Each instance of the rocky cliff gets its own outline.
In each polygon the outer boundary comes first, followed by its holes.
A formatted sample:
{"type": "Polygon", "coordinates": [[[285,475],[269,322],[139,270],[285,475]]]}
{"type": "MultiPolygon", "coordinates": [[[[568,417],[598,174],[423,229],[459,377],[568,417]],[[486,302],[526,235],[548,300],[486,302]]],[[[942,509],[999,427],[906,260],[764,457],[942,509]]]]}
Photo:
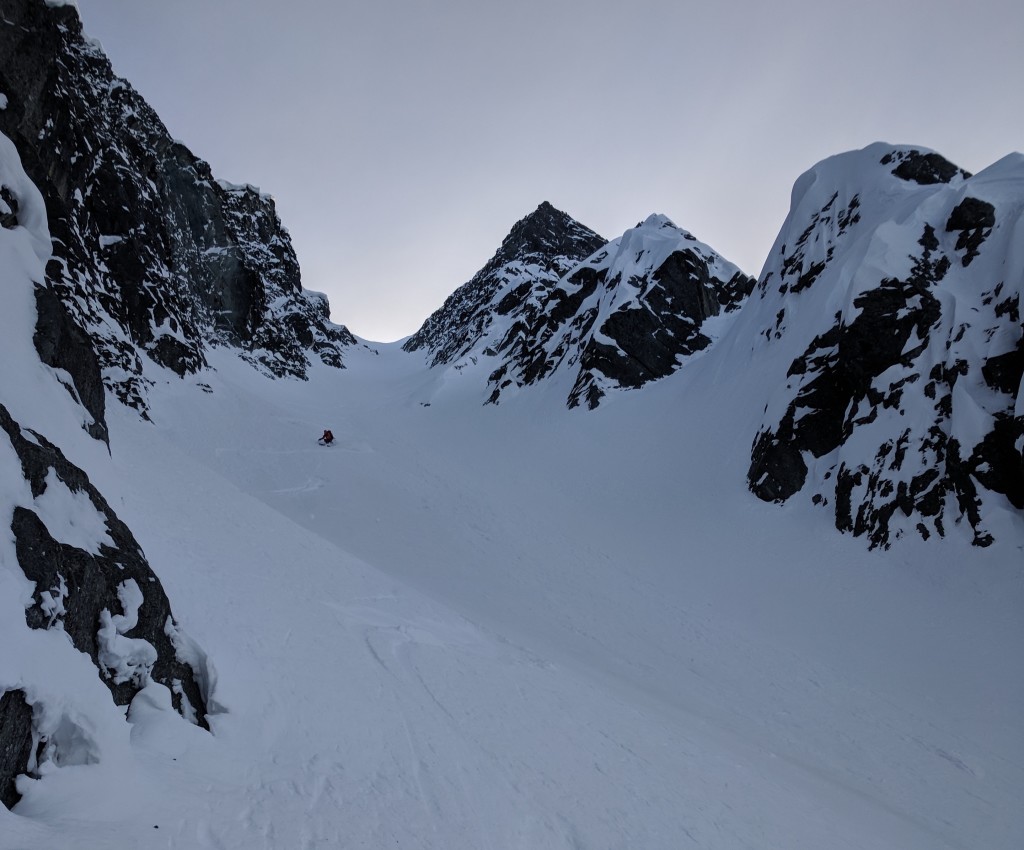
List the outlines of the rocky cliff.
{"type": "Polygon", "coordinates": [[[7,532],[0,536],[0,642],[7,650],[0,654],[0,802],[12,807],[20,796],[15,778],[54,766],[87,763],[101,758],[93,733],[95,726],[124,721],[122,710],[143,690],[163,687],[167,706],[206,729],[212,679],[204,652],[185,634],[172,614],[170,602],[137,541],[86,475],[43,431],[56,432],[77,455],[110,460],[82,430],[94,437],[106,435],[101,423],[103,389],[90,337],[73,322],[70,312],[44,282],[52,256],[43,197],[25,173],[13,143],[0,134],[0,278],[3,303],[0,316],[0,507],[7,532]],[[40,335],[80,366],[77,383],[65,369],[40,363],[40,335]],[[94,381],[85,387],[80,378],[89,373],[94,381]]]}
{"type": "Polygon", "coordinates": [[[40,293],[38,348],[46,363],[70,372],[79,395],[94,414],[97,436],[103,436],[102,383],[122,401],[146,411],[147,370],[154,364],[182,375],[202,369],[210,346],[231,345],[256,367],[273,375],[303,377],[312,357],[341,367],[344,348],[356,341],[345,328],[330,323],[326,298],[301,289],[298,264],[288,235],[278,219],[272,199],[250,187],[234,187],[215,180],[208,165],[171,137],[159,118],[129,83],[115,76],[99,45],[84,37],[76,9],[68,5],[49,6],[44,0],[11,0],[4,4],[0,28],[0,95],[0,131],[14,141],[28,175],[43,193],[54,249],[40,293]]]}

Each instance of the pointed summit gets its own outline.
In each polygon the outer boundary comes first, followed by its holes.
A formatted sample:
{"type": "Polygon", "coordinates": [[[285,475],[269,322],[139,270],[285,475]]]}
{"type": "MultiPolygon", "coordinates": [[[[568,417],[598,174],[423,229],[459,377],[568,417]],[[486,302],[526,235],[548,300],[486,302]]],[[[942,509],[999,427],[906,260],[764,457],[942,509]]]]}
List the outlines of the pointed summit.
{"type": "Polygon", "coordinates": [[[504,260],[523,259],[532,255],[552,257],[574,257],[581,260],[605,243],[604,239],[545,200],[531,213],[523,218],[514,225],[497,253],[488,266],[500,258],[504,260]]]}
{"type": "Polygon", "coordinates": [[[485,337],[489,338],[498,331],[491,327],[496,318],[501,318],[501,335],[507,330],[507,325],[530,320],[538,305],[554,283],[575,266],[605,244],[605,239],[546,201],[514,225],[496,253],[470,281],[458,288],[403,346],[406,351],[428,350],[432,354],[431,365],[450,363],[477,347],[485,337]]]}

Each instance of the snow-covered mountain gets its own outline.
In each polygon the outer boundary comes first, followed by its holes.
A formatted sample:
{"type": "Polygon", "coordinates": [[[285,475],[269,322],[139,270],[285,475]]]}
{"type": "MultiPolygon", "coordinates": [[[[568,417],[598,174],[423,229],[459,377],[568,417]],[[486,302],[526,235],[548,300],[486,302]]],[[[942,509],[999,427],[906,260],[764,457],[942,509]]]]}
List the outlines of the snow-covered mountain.
{"type": "Polygon", "coordinates": [[[977,545],[989,545],[997,532],[1010,533],[1006,517],[1024,510],[1024,389],[1024,330],[1020,303],[1024,280],[1024,156],[1013,154],[972,177],[931,151],[878,144],[821,162],[796,181],[791,210],[766,265],[742,331],[757,356],[778,363],[776,383],[753,446],[749,483],[762,499],[783,501],[801,492],[834,513],[837,528],[868,537],[872,546],[886,546],[905,533],[945,535],[963,523],[977,545]]]}
{"type": "Polygon", "coordinates": [[[653,215],[610,243],[546,202],[516,225],[487,265],[448,299],[403,346],[406,351],[428,350],[430,366],[462,369],[469,363],[487,367],[488,402],[496,404],[513,389],[542,382],[555,375],[570,382],[567,405],[595,408],[609,388],[635,388],[672,373],[686,357],[706,347],[712,340],[701,331],[705,319],[736,310],[753,288],[754,281],[663,215],[653,215]]]}
{"type": "Polygon", "coordinates": [[[44,196],[54,249],[39,296],[43,336],[39,348],[50,365],[67,370],[103,434],[100,381],[124,402],[145,410],[148,362],[185,376],[204,368],[210,346],[232,345],[255,366],[276,375],[304,376],[311,358],[341,367],[344,349],[356,342],[346,328],[330,323],[326,297],[302,290],[291,240],[277,217],[272,199],[253,188],[215,181],[208,165],[171,137],[157,115],[127,81],[116,77],[98,45],[85,37],[74,5],[28,0],[5,2],[0,38],[0,89],[5,99],[0,129],[20,150],[25,170],[44,196]],[[91,342],[79,338],[83,329],[91,342]]]}
{"type": "Polygon", "coordinates": [[[301,290],[298,262],[270,198],[251,188],[216,182],[208,166],[171,138],[157,116],[126,81],[116,78],[99,46],[84,37],[76,8],[69,4],[21,0],[4,4],[0,24],[0,261],[3,268],[3,373],[0,419],[6,451],[3,500],[11,516],[0,559],[20,571],[4,589],[4,645],[10,648],[0,674],[0,800],[11,806],[18,798],[13,777],[28,770],[95,762],[103,754],[94,732],[108,725],[109,704],[126,706],[151,685],[164,686],[168,705],[197,725],[207,729],[212,681],[205,654],[172,617],[170,601],[135,537],[79,464],[97,451],[88,437],[107,442],[107,393],[147,416],[149,389],[158,382],[202,372],[212,349],[224,346],[269,375],[305,377],[313,359],[340,368],[343,349],[356,343],[346,329],[329,322],[326,298],[301,290]],[[58,633],[90,661],[84,668],[62,661],[60,642],[39,642],[33,632],[58,633]]]}
{"type": "Polygon", "coordinates": [[[493,349],[501,364],[489,375],[490,402],[496,403],[510,388],[534,384],[561,370],[573,376],[567,402],[570,408],[582,404],[593,410],[610,388],[636,388],[672,373],[689,356],[712,343],[703,330],[705,319],[737,309],[754,286],[753,280],[664,216],[653,215],[570,270],[550,288],[533,322],[493,349]]]}
{"type": "Polygon", "coordinates": [[[253,189],[217,183],[83,36],[75,7],[57,0],[8,0],[0,11],[0,513],[0,763],[0,850],[359,846],[418,848],[788,847],[797,850],[1016,850],[1022,845],[1024,584],[1022,230],[1024,160],[1016,154],[972,177],[928,150],[880,144],[821,162],[795,183],[792,210],[756,283],[664,216],[652,216],[610,243],[546,203],[516,225],[495,256],[405,343],[365,347],[328,319],[326,300],[300,289],[298,264],[270,200],[253,189]],[[325,426],[337,435],[332,449],[315,444],[325,426]]]}

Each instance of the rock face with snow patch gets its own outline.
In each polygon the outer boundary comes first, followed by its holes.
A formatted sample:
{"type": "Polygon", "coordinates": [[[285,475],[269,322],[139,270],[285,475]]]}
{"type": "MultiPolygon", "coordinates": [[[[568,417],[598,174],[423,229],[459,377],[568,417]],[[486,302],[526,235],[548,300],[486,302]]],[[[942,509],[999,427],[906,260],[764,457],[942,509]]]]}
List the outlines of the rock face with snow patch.
{"type": "Polygon", "coordinates": [[[110,701],[122,707],[147,686],[194,724],[207,728],[210,676],[205,654],[183,633],[173,618],[166,595],[132,535],[81,470],[47,439],[14,419],[54,430],[79,457],[102,456],[77,427],[81,424],[92,437],[106,439],[103,417],[104,391],[93,343],[52,289],[41,286],[52,251],[43,198],[26,174],[12,142],[0,133],[0,278],[3,372],[0,389],[0,520],[8,530],[0,537],[0,629],[5,652],[0,650],[0,801],[11,807],[19,799],[15,778],[48,761],[57,766],[88,763],[102,757],[92,731],[108,715],[123,723],[123,716],[110,701]],[[44,368],[39,358],[61,369],[44,368]]]}
{"type": "Polygon", "coordinates": [[[301,289],[298,266],[288,235],[278,220],[272,199],[249,187],[232,187],[214,180],[208,165],[171,138],[159,118],[127,82],[116,77],[99,47],[83,37],[77,11],[71,6],[50,7],[42,0],[14,0],[4,5],[4,21],[0,29],[0,89],[8,100],[0,115],[0,130],[15,142],[26,170],[44,195],[54,249],[41,299],[38,345],[45,362],[70,371],[83,398],[94,397],[94,367],[73,353],[82,348],[73,327],[88,335],[105,383],[122,401],[145,411],[145,361],[152,361],[182,375],[202,368],[208,346],[235,345],[246,359],[272,375],[304,376],[312,355],[333,366],[341,366],[343,348],[356,342],[345,328],[329,323],[326,298],[301,289]],[[55,299],[63,305],[68,317],[56,316],[55,299]]]}
{"type": "Polygon", "coordinates": [[[1021,320],[1021,291],[1024,286],[1024,157],[1014,154],[972,177],[933,152],[879,145],[824,161],[796,181],[791,210],[751,302],[760,320],[755,356],[779,356],[787,366],[782,390],[771,399],[752,449],[749,486],[761,499],[783,501],[802,491],[834,511],[837,528],[868,537],[872,546],[885,546],[910,529],[925,538],[949,533],[951,524],[965,524],[977,546],[991,543],[993,516],[1024,509],[1024,324],[1021,320]]]}
{"type": "Polygon", "coordinates": [[[77,649],[91,657],[117,705],[126,705],[151,679],[171,689],[174,707],[189,720],[207,729],[208,678],[204,653],[184,634],[174,620],[167,597],[129,529],[120,521],[83,471],[71,464],[60,450],[35,431],[24,431],[0,404],[0,428],[18,456],[33,499],[32,506],[16,505],[10,524],[19,566],[35,587],[25,618],[30,628],[63,630],[77,649]]]}

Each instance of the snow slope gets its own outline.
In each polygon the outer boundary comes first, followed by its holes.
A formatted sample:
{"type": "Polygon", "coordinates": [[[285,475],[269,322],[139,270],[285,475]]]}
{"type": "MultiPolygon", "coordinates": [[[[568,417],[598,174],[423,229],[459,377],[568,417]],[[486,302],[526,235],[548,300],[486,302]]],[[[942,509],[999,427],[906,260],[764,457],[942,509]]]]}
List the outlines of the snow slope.
{"type": "Polygon", "coordinates": [[[204,378],[212,392],[176,378],[153,388],[150,425],[120,407],[110,413],[112,459],[89,470],[142,543],[185,625],[218,670],[213,736],[189,726],[145,691],[130,708],[130,752],[110,767],[63,768],[32,784],[14,813],[0,812],[0,847],[112,847],[570,847],[1015,848],[1024,836],[1018,806],[1022,772],[1019,545],[976,550],[963,541],[903,544],[893,553],[869,553],[804,509],[763,505],[741,488],[746,458],[720,449],[755,424],[735,394],[684,372],[587,415],[566,410],[540,392],[515,405],[479,408],[473,376],[455,387],[391,345],[345,371],[316,370],[309,383],[269,381],[227,355],[204,378]],[[325,450],[313,442],[324,426],[334,429],[339,445],[325,450]]]}

